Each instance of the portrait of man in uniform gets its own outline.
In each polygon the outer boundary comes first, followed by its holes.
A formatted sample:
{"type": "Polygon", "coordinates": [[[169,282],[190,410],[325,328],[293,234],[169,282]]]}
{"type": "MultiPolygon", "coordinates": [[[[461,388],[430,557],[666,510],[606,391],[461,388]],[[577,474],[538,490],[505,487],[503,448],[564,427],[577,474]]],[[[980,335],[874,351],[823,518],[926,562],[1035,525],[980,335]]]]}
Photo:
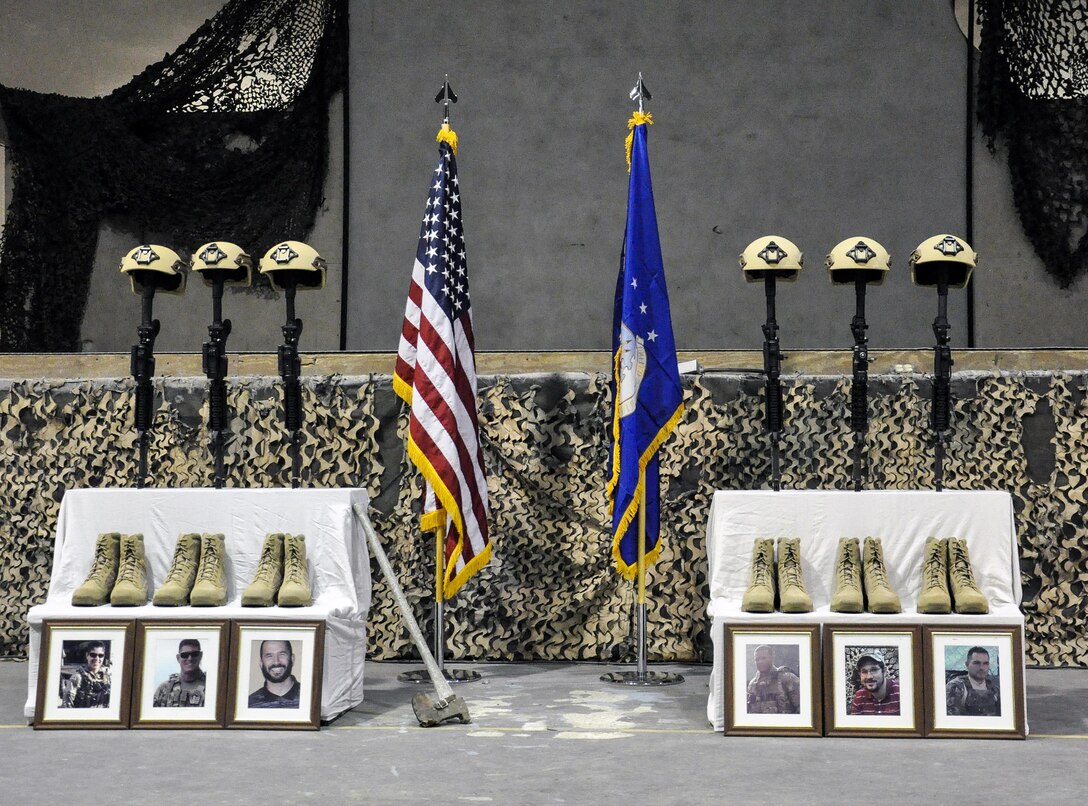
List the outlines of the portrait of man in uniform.
{"type": "MultiPolygon", "coordinates": [[[[972,646],[968,651],[964,661],[965,673],[961,670],[947,670],[951,677],[946,684],[946,713],[950,716],[1001,716],[1000,684],[997,676],[991,673],[991,651],[981,646],[972,646]]],[[[997,660],[995,647],[995,665],[997,660]]]]}
{"type": "Polygon", "coordinates": [[[73,642],[64,641],[62,652],[66,655],[76,654],[81,657],[82,663],[61,682],[60,701],[60,708],[106,708],[110,707],[111,685],[111,670],[108,660],[107,642],[96,640],[82,643],[78,648],[67,646],[73,642]]]}
{"type": "Polygon", "coordinates": [[[251,708],[285,708],[296,709],[300,707],[300,683],[293,673],[295,657],[291,642],[279,640],[263,640],[258,643],[256,655],[258,667],[264,682],[261,686],[249,695],[247,705],[251,708]]]}
{"type": "Polygon", "coordinates": [[[170,674],[168,678],[157,687],[152,702],[153,707],[201,707],[205,705],[206,689],[206,675],[201,666],[203,655],[200,640],[189,638],[180,640],[176,656],[178,671],[170,674]]]}
{"type": "Polygon", "coordinates": [[[748,714],[800,714],[801,690],[799,677],[788,668],[776,664],[775,647],[764,644],[755,648],[753,655],[756,673],[748,682],[746,696],[748,714]]]}

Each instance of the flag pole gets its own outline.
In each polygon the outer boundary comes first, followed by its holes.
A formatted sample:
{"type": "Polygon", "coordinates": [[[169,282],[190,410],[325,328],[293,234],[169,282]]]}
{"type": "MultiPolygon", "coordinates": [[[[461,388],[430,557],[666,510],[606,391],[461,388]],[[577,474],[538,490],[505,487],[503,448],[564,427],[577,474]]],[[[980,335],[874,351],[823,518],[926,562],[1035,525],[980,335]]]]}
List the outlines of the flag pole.
{"type": "Polygon", "coordinates": [[[435,655],[439,671],[445,674],[444,655],[445,646],[444,623],[445,541],[445,525],[443,517],[443,522],[437,525],[434,531],[435,539],[436,572],[435,579],[435,629],[434,633],[435,649],[435,655]]]}
{"type": "Polygon", "coordinates": [[[646,540],[646,489],[644,481],[640,498],[638,521],[638,591],[637,606],[638,614],[637,635],[639,644],[638,649],[637,668],[639,679],[645,679],[647,673],[646,650],[646,560],[645,556],[646,540]]]}
{"type": "MultiPolygon", "coordinates": [[[[658,686],[682,683],[685,679],[681,674],[647,670],[647,627],[646,564],[647,488],[649,475],[644,468],[641,472],[641,484],[638,498],[636,623],[637,661],[636,671],[610,672],[601,676],[601,681],[631,686],[658,686]]],[[[644,115],[644,101],[650,100],[652,96],[644,82],[640,71],[636,84],[629,94],[631,100],[636,101],[639,113],[644,115]]]]}
{"type": "MultiPolygon", "coordinates": [[[[444,661],[445,651],[444,613],[446,568],[445,557],[445,547],[447,531],[447,512],[441,507],[430,512],[423,511],[421,518],[421,532],[433,531],[435,542],[434,636],[434,658],[438,673],[448,682],[473,682],[481,679],[482,675],[475,670],[455,669],[446,669],[444,661]]],[[[458,97],[450,86],[447,73],[441,88],[435,98],[435,102],[443,104],[442,132],[450,131],[450,103],[457,103],[458,97]]],[[[430,683],[431,675],[427,669],[406,671],[397,676],[401,682],[430,683]]],[[[428,495],[425,483],[422,509],[426,510],[428,495]]]]}

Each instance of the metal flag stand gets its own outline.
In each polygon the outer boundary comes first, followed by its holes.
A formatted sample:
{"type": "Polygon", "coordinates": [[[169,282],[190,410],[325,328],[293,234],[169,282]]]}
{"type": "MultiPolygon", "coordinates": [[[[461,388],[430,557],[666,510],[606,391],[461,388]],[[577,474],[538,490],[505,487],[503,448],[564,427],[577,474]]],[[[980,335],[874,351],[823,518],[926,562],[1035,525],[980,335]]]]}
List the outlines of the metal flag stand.
{"type": "MultiPolygon", "coordinates": [[[[638,521],[637,586],[636,613],[637,663],[636,670],[609,672],[601,675],[600,680],[604,682],[622,685],[643,687],[673,685],[684,682],[684,677],[677,673],[647,670],[647,636],[646,565],[646,488],[643,482],[639,501],[638,521]]],[[[639,114],[644,112],[644,100],[651,100],[651,94],[644,84],[641,71],[636,84],[630,92],[630,99],[637,101],[639,114]]]]}
{"type": "MultiPolygon", "coordinates": [[[[434,631],[434,656],[438,671],[446,681],[451,683],[472,682],[482,679],[480,673],[474,670],[456,669],[447,669],[444,662],[445,648],[444,615],[444,603],[446,515],[445,509],[439,509],[425,514],[421,519],[421,527],[424,532],[433,531],[435,536],[435,566],[434,631]]],[[[398,675],[398,681],[414,683],[430,683],[432,675],[427,669],[408,670],[398,675]]]]}
{"type": "Polygon", "coordinates": [[[604,682],[630,686],[661,686],[678,684],[684,682],[684,677],[677,673],[647,670],[647,619],[645,546],[646,548],[646,502],[645,485],[643,485],[639,506],[638,523],[637,597],[636,605],[637,623],[637,667],[635,671],[625,671],[611,672],[601,675],[600,680],[604,682]]]}
{"type": "MultiPolygon", "coordinates": [[[[447,669],[444,662],[445,648],[444,616],[445,548],[447,513],[441,508],[425,514],[421,518],[421,531],[435,533],[435,587],[434,610],[434,659],[437,665],[437,670],[448,683],[474,682],[481,679],[481,674],[475,670],[447,669]]],[[[448,129],[450,121],[449,106],[458,100],[445,75],[442,87],[435,98],[435,102],[443,104],[443,127],[448,129]]],[[[427,683],[431,681],[432,674],[427,668],[406,671],[398,675],[398,681],[412,683],[427,683]]]]}

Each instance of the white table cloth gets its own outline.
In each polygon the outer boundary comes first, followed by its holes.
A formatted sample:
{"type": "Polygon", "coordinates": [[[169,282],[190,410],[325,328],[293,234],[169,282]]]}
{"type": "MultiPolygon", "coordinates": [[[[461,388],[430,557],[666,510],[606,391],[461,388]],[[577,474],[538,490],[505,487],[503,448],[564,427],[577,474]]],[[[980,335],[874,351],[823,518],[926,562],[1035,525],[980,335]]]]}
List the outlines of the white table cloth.
{"type": "Polygon", "coordinates": [[[372,595],[367,543],[352,514],[352,504],[368,507],[368,495],[363,489],[69,489],[61,502],[47,602],[29,609],[30,637],[26,717],[33,718],[43,619],[227,619],[326,620],[321,699],[321,719],[330,719],[362,702],[367,617],[372,595]],[[141,607],[72,607],[72,592],[83,582],[91,565],[97,536],[102,532],[143,533],[149,578],[149,604],[141,607]],[[161,584],[169,570],[178,536],[187,532],[222,533],[225,539],[228,602],[224,607],[155,607],[150,604],[150,594],[161,584]],[[302,608],[242,608],[241,593],[254,575],[265,534],[280,532],[305,535],[313,605],[302,608]]]}
{"type": "Polygon", "coordinates": [[[1020,611],[1021,589],[1011,495],[998,491],[718,491],[713,498],[707,524],[707,546],[714,661],[706,716],[716,730],[723,730],[724,628],[726,623],[781,621],[804,623],[936,624],[949,621],[949,616],[917,614],[915,608],[920,589],[924,542],[929,536],[966,538],[976,581],[990,603],[990,614],[968,618],[979,625],[1020,625],[1025,622],[1020,611]],[[881,537],[889,580],[901,599],[903,613],[890,615],[831,613],[830,606],[838,542],[841,537],[881,537]],[[803,576],[815,610],[808,614],[746,613],[739,609],[743,595],[749,583],[752,551],[755,538],[800,537],[803,576]]]}

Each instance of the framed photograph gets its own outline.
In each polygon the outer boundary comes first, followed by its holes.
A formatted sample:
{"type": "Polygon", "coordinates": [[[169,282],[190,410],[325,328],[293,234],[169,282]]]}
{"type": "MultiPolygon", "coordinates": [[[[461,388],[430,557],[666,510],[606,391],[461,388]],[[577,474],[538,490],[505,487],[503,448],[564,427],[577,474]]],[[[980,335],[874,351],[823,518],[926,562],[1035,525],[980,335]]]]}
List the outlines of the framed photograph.
{"type": "Polygon", "coordinates": [[[920,627],[907,625],[883,626],[826,625],[824,634],[825,694],[824,698],[826,735],[917,737],[923,736],[923,701],[919,681],[922,671],[920,627]]]}
{"type": "Polygon", "coordinates": [[[46,621],[43,626],[33,727],[38,728],[123,728],[129,725],[131,675],[133,652],[134,621],[46,621]]]}
{"type": "Polygon", "coordinates": [[[235,620],[232,627],[230,675],[227,728],[244,728],[318,729],[320,725],[320,704],[325,622],[321,621],[245,621],[235,620]]]}
{"type": "Polygon", "coordinates": [[[725,735],[775,735],[820,736],[822,725],[822,693],[819,624],[766,624],[745,623],[725,625],[725,735]]]}
{"type": "Polygon", "coordinates": [[[225,725],[226,699],[226,676],[228,660],[229,622],[222,620],[141,621],[137,623],[135,648],[132,728],[219,728],[225,725]]]}
{"type": "Polygon", "coordinates": [[[927,698],[926,717],[926,735],[936,737],[1025,738],[1026,732],[1022,631],[1019,626],[991,627],[944,625],[938,627],[926,626],[923,633],[927,698]]]}

